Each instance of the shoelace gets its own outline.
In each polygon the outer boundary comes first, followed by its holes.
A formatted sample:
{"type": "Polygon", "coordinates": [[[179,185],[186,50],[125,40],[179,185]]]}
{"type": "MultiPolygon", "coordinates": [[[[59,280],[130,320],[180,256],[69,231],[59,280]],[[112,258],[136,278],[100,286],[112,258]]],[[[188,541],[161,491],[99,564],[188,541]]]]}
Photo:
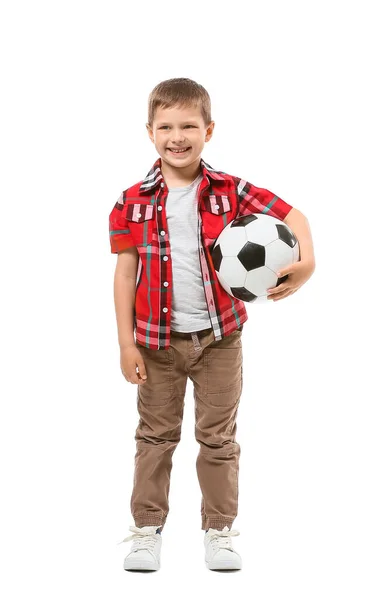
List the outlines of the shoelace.
{"type": "Polygon", "coordinates": [[[148,526],[141,528],[134,526],[130,526],[129,529],[134,534],[125,538],[120,542],[118,544],[132,540],[134,539],[131,552],[134,552],[145,549],[151,553],[154,558],[156,558],[153,550],[155,545],[157,541],[156,532],[159,526],[148,526]]]}
{"type": "Polygon", "coordinates": [[[231,537],[240,535],[240,532],[237,530],[230,530],[226,525],[222,531],[217,530],[209,527],[207,534],[210,538],[210,542],[212,543],[212,546],[218,549],[228,549],[234,551],[232,547],[231,537]]]}

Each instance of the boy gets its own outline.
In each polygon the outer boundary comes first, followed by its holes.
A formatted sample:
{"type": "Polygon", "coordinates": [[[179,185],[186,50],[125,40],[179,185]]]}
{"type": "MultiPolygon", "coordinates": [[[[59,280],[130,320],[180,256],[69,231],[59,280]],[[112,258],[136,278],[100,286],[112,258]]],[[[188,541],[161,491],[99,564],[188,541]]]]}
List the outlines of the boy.
{"type": "Polygon", "coordinates": [[[187,78],[165,80],[155,87],[149,98],[148,134],[160,156],[144,179],[122,192],[109,217],[111,253],[118,253],[114,282],[114,293],[120,351],[121,370],[126,380],[137,385],[137,405],[140,418],[135,437],[137,446],[131,510],[135,525],[129,528],[134,534],[122,541],[135,540],[124,564],[124,569],[157,570],[160,566],[161,535],[169,510],[168,498],[173,455],[180,438],[187,378],[193,382],[195,405],[195,435],[200,447],[196,467],[202,495],[201,514],[206,564],[209,569],[241,569],[241,556],[232,548],[231,537],[240,533],[231,529],[238,507],[238,479],[240,447],[235,438],[237,413],[243,385],[242,328],[248,318],[243,301],[233,298],[218,283],[210,255],[210,248],[226,225],[238,216],[261,212],[283,220],[294,232],[300,243],[300,261],[282,270],[280,276],[288,275],[287,279],[269,292],[269,299],[278,300],[295,292],[313,274],[315,263],[309,225],[304,215],[276,195],[234,176],[213,169],[200,157],[204,144],[211,139],[215,123],[211,119],[210,96],[202,86],[187,78]]]}

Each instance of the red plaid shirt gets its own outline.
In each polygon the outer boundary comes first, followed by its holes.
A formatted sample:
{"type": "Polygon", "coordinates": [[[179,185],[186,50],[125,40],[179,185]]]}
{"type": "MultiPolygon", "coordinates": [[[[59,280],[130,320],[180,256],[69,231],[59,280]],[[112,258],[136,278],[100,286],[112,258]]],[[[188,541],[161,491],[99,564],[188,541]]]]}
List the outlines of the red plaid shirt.
{"type": "MultiPolygon", "coordinates": [[[[134,324],[137,343],[151,349],[169,349],[170,341],[172,287],[171,249],[166,218],[166,201],[168,189],[161,171],[161,158],[159,157],[144,179],[122,192],[109,215],[111,253],[117,253],[136,245],[139,255],[134,313],[134,324]]],[[[244,302],[229,295],[219,283],[211,258],[210,248],[226,225],[238,217],[255,213],[263,213],[283,220],[293,207],[268,190],[256,187],[243,179],[215,170],[201,158],[200,163],[203,178],[198,187],[198,245],[200,266],[210,321],[216,340],[220,340],[240,327],[248,318],[244,302]]],[[[181,219],[181,204],[178,215],[181,219]]]]}

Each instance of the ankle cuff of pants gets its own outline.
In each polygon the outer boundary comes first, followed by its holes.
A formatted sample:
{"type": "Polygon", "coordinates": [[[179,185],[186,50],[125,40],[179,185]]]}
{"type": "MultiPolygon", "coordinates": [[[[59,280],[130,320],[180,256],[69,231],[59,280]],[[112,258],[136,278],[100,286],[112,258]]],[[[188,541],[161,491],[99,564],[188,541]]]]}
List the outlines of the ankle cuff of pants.
{"type": "Polygon", "coordinates": [[[203,517],[202,515],[202,529],[206,530],[207,529],[211,528],[219,530],[222,530],[225,526],[226,525],[231,530],[234,519],[229,519],[219,516],[221,517],[203,517]]]}
{"type": "Polygon", "coordinates": [[[154,514],[149,512],[147,513],[140,513],[140,515],[134,515],[135,526],[139,527],[148,526],[154,525],[163,527],[166,519],[158,515],[152,515],[154,514]]]}

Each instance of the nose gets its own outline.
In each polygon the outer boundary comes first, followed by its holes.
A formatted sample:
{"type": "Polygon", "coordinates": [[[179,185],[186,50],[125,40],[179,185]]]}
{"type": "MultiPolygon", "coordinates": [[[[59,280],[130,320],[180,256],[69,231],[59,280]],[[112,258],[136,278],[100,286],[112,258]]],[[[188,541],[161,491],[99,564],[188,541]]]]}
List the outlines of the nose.
{"type": "Polygon", "coordinates": [[[172,136],[172,142],[175,143],[183,142],[185,139],[185,138],[184,134],[180,131],[178,133],[174,132],[172,136]]]}

